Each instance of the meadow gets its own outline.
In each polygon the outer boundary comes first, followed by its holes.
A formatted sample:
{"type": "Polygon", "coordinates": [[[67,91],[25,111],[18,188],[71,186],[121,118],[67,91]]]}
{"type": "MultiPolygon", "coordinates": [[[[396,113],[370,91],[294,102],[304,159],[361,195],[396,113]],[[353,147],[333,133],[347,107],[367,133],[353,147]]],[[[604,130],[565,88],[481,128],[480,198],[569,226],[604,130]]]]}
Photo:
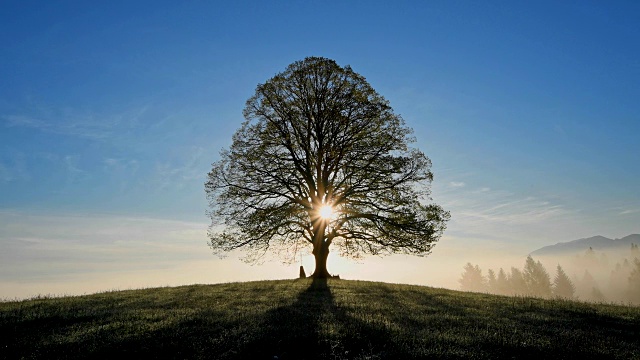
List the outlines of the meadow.
{"type": "Polygon", "coordinates": [[[471,293],[426,287],[361,281],[300,279],[159,288],[110,292],[74,297],[46,297],[20,301],[0,302],[0,357],[6,359],[67,358],[169,358],[192,359],[408,359],[429,358],[452,359],[541,358],[570,358],[627,359],[640,358],[640,307],[471,293]]]}

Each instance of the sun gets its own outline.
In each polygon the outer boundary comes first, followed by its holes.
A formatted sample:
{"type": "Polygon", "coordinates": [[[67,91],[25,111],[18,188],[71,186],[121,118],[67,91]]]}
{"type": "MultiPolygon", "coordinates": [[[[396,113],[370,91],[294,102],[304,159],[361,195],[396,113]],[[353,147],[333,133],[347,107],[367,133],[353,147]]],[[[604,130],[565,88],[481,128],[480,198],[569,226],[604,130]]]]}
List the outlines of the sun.
{"type": "Polygon", "coordinates": [[[334,211],[331,205],[323,205],[319,210],[319,214],[322,219],[327,220],[331,219],[334,215],[334,211]]]}

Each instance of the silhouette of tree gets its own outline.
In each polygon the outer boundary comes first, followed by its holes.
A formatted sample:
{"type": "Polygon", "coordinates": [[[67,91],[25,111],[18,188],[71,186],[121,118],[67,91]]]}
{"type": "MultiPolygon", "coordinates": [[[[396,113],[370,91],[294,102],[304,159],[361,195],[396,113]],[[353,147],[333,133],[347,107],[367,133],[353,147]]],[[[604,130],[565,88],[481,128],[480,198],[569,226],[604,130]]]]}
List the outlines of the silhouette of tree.
{"type": "Polygon", "coordinates": [[[598,288],[598,284],[594,278],[588,270],[585,270],[582,279],[577,283],[576,292],[579,296],[581,298],[588,300],[598,300],[594,298],[594,294],[597,294],[593,290],[598,288]]]}
{"type": "Polygon", "coordinates": [[[631,256],[635,258],[636,257],[640,254],[640,252],[639,248],[637,244],[631,243],[631,249],[630,247],[631,256]]]}
{"type": "Polygon", "coordinates": [[[584,266],[589,267],[594,267],[598,265],[598,260],[595,252],[592,247],[588,247],[590,248],[586,250],[583,258],[583,262],[584,266]]]}
{"type": "Polygon", "coordinates": [[[513,266],[511,269],[511,273],[508,279],[509,280],[510,288],[511,293],[517,295],[523,295],[528,294],[528,289],[527,284],[523,276],[523,272],[513,266]]]}
{"type": "Polygon", "coordinates": [[[634,265],[629,276],[629,297],[631,301],[636,303],[640,302],[640,261],[637,257],[634,260],[634,265]]]}
{"type": "Polygon", "coordinates": [[[330,277],[326,264],[330,246],[335,244],[344,256],[359,257],[365,254],[403,253],[417,255],[428,255],[444,230],[450,214],[437,205],[423,203],[430,200],[431,162],[422,152],[409,146],[414,140],[411,136],[412,131],[362,76],[354,72],[349,66],[341,67],[331,59],[310,57],[289,65],[285,71],[257,86],[255,94],[247,102],[243,113],[246,120],[234,135],[231,147],[221,152],[221,159],[212,165],[205,188],[211,209],[210,246],[218,255],[241,247],[249,250],[248,261],[255,260],[272,248],[298,249],[299,243],[305,241],[312,247],[315,260],[314,278],[330,277]]]}
{"type": "Polygon", "coordinates": [[[492,269],[488,269],[487,276],[487,291],[491,293],[497,293],[498,289],[496,276],[494,271],[492,269]]]}
{"type": "Polygon", "coordinates": [[[619,301],[629,301],[629,278],[631,271],[630,266],[624,267],[618,262],[615,267],[610,273],[609,280],[607,286],[607,294],[613,299],[619,301]]]}
{"type": "Polygon", "coordinates": [[[478,265],[473,265],[468,262],[464,268],[464,271],[459,281],[461,286],[461,290],[465,291],[478,292],[482,292],[486,290],[486,280],[482,273],[482,272],[478,265]]]}
{"type": "Polygon", "coordinates": [[[553,295],[561,298],[572,299],[575,293],[575,287],[573,283],[564,271],[560,265],[557,265],[557,270],[553,285],[553,295]]]}
{"type": "Polygon", "coordinates": [[[551,285],[550,276],[542,264],[538,261],[534,261],[532,257],[528,255],[523,272],[523,276],[528,289],[527,293],[530,295],[544,297],[551,297],[551,285]]]}
{"type": "Polygon", "coordinates": [[[510,286],[508,278],[505,272],[502,268],[500,268],[497,276],[496,283],[496,292],[497,294],[506,295],[510,293],[510,286]]]}
{"type": "Polygon", "coordinates": [[[609,258],[606,253],[602,252],[601,251],[599,258],[599,266],[603,268],[607,268],[608,267],[610,262],[609,258]]]}

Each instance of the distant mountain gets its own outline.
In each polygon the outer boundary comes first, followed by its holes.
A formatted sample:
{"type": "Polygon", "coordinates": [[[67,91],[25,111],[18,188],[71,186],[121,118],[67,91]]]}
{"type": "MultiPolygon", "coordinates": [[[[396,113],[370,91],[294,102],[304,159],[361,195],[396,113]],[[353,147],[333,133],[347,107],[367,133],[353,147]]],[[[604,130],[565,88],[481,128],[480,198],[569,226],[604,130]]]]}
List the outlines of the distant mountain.
{"type": "Polygon", "coordinates": [[[565,242],[558,243],[554,245],[546,246],[529,253],[532,256],[555,255],[584,252],[590,247],[597,250],[629,249],[632,243],[635,244],[640,245],[640,234],[632,234],[620,239],[611,239],[601,236],[597,236],[565,242]]]}

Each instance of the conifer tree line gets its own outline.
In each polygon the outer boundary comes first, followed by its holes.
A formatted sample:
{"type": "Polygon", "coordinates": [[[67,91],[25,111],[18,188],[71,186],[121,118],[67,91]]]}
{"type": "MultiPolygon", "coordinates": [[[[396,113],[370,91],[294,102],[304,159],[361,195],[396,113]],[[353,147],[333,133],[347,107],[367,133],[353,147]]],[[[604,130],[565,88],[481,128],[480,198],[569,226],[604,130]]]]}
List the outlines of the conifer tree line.
{"type": "Polygon", "coordinates": [[[469,263],[464,267],[464,271],[459,282],[463,291],[484,292],[503,295],[514,295],[533,296],[546,298],[557,297],[570,299],[574,298],[575,290],[575,286],[560,265],[557,266],[556,273],[553,280],[540,261],[535,261],[530,255],[526,260],[523,270],[513,267],[507,272],[501,267],[497,273],[490,268],[485,276],[479,266],[469,263]]]}
{"type": "Polygon", "coordinates": [[[532,296],[544,298],[558,298],[597,301],[604,302],[608,301],[640,304],[640,262],[638,245],[632,244],[631,248],[632,262],[625,258],[615,264],[612,269],[610,260],[603,252],[599,257],[591,247],[584,254],[575,256],[572,260],[573,269],[583,269],[581,276],[574,274],[571,278],[559,263],[551,275],[540,262],[528,256],[522,269],[514,267],[507,271],[501,267],[497,272],[489,268],[485,274],[479,266],[467,263],[459,281],[461,291],[484,292],[502,295],[509,295],[532,296]],[[598,284],[592,273],[596,274],[602,284],[598,284]]]}

